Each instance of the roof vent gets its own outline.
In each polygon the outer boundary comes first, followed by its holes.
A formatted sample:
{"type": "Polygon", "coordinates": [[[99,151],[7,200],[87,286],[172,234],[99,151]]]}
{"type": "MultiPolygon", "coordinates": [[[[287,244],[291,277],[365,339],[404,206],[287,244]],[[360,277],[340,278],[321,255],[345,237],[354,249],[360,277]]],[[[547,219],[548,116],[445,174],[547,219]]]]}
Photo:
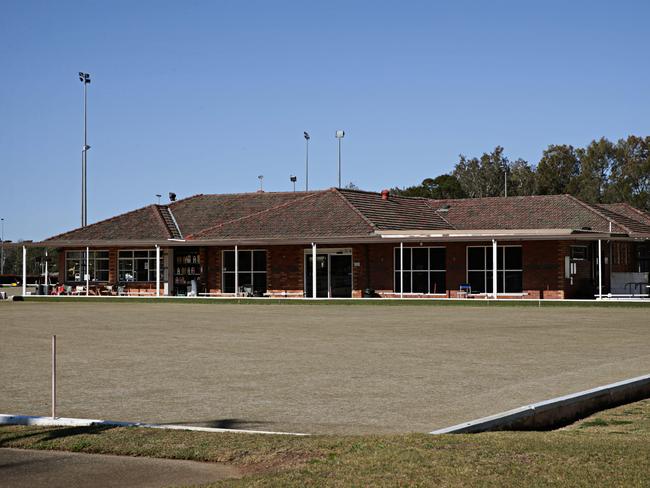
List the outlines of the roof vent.
{"type": "Polygon", "coordinates": [[[450,206],[451,205],[448,204],[444,205],[437,210],[439,212],[448,212],[450,208],[450,206]]]}
{"type": "Polygon", "coordinates": [[[389,200],[390,194],[389,190],[385,189],[383,191],[382,189],[381,196],[382,200],[389,200]]]}

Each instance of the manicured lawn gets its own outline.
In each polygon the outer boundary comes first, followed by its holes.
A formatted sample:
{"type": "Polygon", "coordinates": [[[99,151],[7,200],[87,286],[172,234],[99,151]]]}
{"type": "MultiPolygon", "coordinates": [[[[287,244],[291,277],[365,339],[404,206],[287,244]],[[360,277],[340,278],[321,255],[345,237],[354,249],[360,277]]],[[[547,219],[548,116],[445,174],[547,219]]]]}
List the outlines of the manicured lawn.
{"type": "Polygon", "coordinates": [[[507,432],[466,435],[433,436],[422,434],[370,436],[321,436],[301,437],[203,433],[183,431],[166,431],[131,428],[64,428],[0,427],[0,447],[14,447],[171,458],[223,462],[243,467],[248,476],[242,479],[221,482],[213,486],[549,486],[647,486],[650,482],[650,401],[646,400],[600,413],[559,431],[549,432],[507,432]]]}
{"type": "Polygon", "coordinates": [[[58,335],[58,411],[60,416],[163,423],[178,423],[242,429],[328,434],[380,434],[426,432],[525,405],[648,373],[650,333],[648,310],[635,308],[446,307],[407,305],[392,306],[313,304],[228,304],[115,302],[25,302],[0,304],[0,414],[48,415],[50,408],[50,335],[58,335]]]}

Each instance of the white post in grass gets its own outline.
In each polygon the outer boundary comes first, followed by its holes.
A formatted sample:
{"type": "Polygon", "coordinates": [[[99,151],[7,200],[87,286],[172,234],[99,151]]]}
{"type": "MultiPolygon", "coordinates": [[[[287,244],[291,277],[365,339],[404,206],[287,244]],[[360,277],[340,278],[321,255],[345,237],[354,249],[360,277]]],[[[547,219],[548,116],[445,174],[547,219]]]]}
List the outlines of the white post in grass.
{"type": "Polygon", "coordinates": [[[404,269],[403,248],[403,242],[400,242],[400,298],[403,298],[403,290],[404,282],[403,278],[404,274],[404,269]]]}
{"type": "Polygon", "coordinates": [[[235,271],[234,276],[235,280],[234,281],[235,293],[235,297],[238,297],[239,290],[238,289],[238,247],[239,246],[235,245],[234,254],[235,252],[235,271]]]}
{"type": "Polygon", "coordinates": [[[492,240],[493,247],[492,252],[493,250],[493,275],[492,279],[493,291],[493,298],[497,300],[497,288],[498,290],[497,284],[498,280],[497,279],[498,270],[497,261],[497,257],[498,251],[496,238],[492,240]]]}
{"type": "Polygon", "coordinates": [[[160,297],[160,246],[156,244],[156,297],[160,297]]]}
{"type": "Polygon", "coordinates": [[[602,247],[601,242],[602,242],[599,238],[598,243],[598,299],[601,300],[602,298],[602,247]]]}
{"type": "Polygon", "coordinates": [[[56,419],[56,335],[52,335],[51,348],[51,409],[52,419],[56,419]]]}
{"type": "Polygon", "coordinates": [[[23,246],[22,272],[22,296],[26,296],[26,290],[27,270],[27,250],[26,246],[23,246]]]}
{"type": "Polygon", "coordinates": [[[87,247],[86,250],[86,267],[85,271],[86,271],[85,275],[86,285],[86,296],[89,296],[89,288],[90,278],[89,257],[89,247],[87,247]]]}
{"type": "Polygon", "coordinates": [[[316,280],[317,272],[317,248],[316,243],[312,243],[312,298],[317,298],[317,278],[316,280]]]}

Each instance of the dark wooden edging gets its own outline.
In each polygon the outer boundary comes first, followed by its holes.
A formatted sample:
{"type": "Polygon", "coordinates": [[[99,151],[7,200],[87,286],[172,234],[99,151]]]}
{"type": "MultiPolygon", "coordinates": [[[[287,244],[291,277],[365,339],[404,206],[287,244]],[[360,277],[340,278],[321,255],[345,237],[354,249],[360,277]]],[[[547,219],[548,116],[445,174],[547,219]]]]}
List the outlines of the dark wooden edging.
{"type": "Polygon", "coordinates": [[[517,430],[548,430],[566,425],[598,411],[650,397],[650,375],[644,375],[619,382],[572,394],[547,400],[486,417],[477,419],[430,432],[432,434],[469,433],[476,433],[490,431],[517,430]]]}

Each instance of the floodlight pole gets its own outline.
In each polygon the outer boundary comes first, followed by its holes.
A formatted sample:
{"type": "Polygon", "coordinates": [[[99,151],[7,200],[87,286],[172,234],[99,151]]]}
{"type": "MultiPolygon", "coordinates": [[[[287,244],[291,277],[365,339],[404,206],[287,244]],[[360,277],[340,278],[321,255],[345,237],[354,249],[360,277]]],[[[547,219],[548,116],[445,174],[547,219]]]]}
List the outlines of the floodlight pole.
{"type": "Polygon", "coordinates": [[[82,206],[81,213],[81,226],[84,227],[87,225],[87,154],[89,147],[87,141],[87,86],[90,82],[90,74],[81,72],[79,74],[80,81],[83,83],[84,89],[83,99],[84,119],[84,143],[82,149],[82,189],[81,202],[82,206]]]}
{"type": "Polygon", "coordinates": [[[309,187],[308,183],[309,181],[309,145],[310,135],[305,130],[304,135],[304,136],[306,143],[306,150],[305,169],[306,173],[305,174],[305,191],[308,191],[309,187]]]}
{"type": "Polygon", "coordinates": [[[341,188],[341,139],[345,136],[345,132],[342,130],[337,130],[335,134],[335,136],[338,140],[338,188],[341,188]]]}

